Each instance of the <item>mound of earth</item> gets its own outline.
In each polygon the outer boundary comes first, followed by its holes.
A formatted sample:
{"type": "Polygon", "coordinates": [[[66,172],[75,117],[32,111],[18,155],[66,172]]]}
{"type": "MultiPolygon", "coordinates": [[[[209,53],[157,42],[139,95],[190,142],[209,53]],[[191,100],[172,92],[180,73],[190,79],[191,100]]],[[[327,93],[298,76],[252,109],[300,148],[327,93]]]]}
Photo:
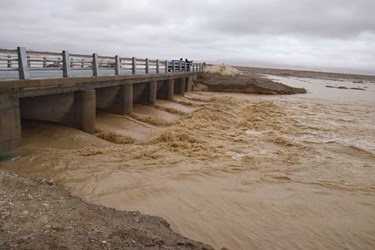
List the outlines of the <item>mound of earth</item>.
{"type": "Polygon", "coordinates": [[[216,92],[228,92],[239,93],[262,94],[297,94],[306,93],[306,90],[303,88],[296,88],[288,86],[284,84],[275,82],[271,80],[260,76],[255,74],[229,74],[227,75],[219,73],[207,73],[207,70],[205,74],[200,74],[196,83],[195,84],[195,90],[204,90],[216,92]]]}
{"type": "Polygon", "coordinates": [[[242,75],[243,73],[237,69],[231,66],[227,65],[220,65],[217,64],[213,65],[208,65],[204,67],[204,71],[205,73],[218,74],[224,76],[229,76],[242,75]]]}
{"type": "Polygon", "coordinates": [[[144,215],[138,212],[126,212],[87,203],[70,195],[68,191],[54,185],[52,181],[26,178],[5,170],[0,170],[0,249],[212,249],[211,247],[184,237],[173,232],[168,224],[163,218],[144,215]]]}

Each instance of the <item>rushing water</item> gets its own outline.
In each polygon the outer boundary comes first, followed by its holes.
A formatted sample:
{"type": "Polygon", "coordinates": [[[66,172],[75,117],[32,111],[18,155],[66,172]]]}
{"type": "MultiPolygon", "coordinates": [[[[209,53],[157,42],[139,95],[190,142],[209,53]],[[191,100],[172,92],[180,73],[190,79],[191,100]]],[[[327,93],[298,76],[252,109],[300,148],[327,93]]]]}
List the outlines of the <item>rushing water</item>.
{"type": "Polygon", "coordinates": [[[174,230],[188,237],[211,244],[216,248],[225,247],[232,249],[374,249],[375,242],[375,83],[360,84],[367,91],[327,88],[326,85],[353,87],[360,85],[348,82],[311,79],[272,77],[277,80],[294,86],[305,87],[310,91],[307,95],[284,96],[268,96],[198,92],[188,94],[186,98],[177,98],[174,102],[158,101],[157,109],[141,106],[136,107],[134,117],[127,117],[98,113],[98,136],[106,140],[69,128],[28,122],[24,124],[24,145],[21,151],[28,151],[29,155],[7,163],[2,163],[2,167],[12,169],[25,175],[53,178],[59,184],[67,185],[74,194],[90,202],[125,210],[138,210],[145,213],[165,217],[174,230]],[[109,141],[113,141],[130,144],[114,144],[109,141]]]}

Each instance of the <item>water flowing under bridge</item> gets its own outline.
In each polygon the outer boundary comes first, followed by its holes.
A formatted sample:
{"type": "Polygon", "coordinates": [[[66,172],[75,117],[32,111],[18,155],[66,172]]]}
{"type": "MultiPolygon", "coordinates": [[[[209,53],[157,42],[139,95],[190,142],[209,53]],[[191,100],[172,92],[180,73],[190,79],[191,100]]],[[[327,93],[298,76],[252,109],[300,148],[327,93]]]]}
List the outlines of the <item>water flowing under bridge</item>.
{"type": "Polygon", "coordinates": [[[157,99],[173,100],[175,94],[183,96],[185,92],[191,91],[193,82],[204,68],[202,64],[179,60],[167,61],[120,57],[116,56],[111,57],[105,56],[71,54],[67,50],[60,53],[30,51],[20,47],[14,50],[0,49],[0,150],[11,150],[21,145],[22,138],[21,127],[21,119],[28,119],[53,122],[77,128],[89,133],[95,133],[96,110],[125,115],[132,113],[133,103],[139,103],[154,106],[157,99]]]}

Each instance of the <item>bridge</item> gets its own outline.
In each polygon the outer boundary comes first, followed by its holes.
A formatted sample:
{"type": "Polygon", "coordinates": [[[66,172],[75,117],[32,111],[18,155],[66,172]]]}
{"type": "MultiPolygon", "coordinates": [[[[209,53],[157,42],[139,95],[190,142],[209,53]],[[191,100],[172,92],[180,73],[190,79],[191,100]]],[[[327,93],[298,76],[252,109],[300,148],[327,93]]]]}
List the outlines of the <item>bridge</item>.
{"type": "Polygon", "coordinates": [[[193,63],[180,60],[176,61],[142,59],[113,56],[100,56],[95,53],[91,55],[70,54],[67,50],[60,53],[51,52],[29,51],[22,47],[12,50],[0,48],[0,150],[8,151],[16,148],[22,144],[21,120],[26,119],[52,122],[76,128],[89,133],[95,133],[96,110],[100,110],[106,112],[123,115],[131,114],[134,103],[154,106],[157,99],[173,100],[174,95],[182,95],[186,92],[191,91],[193,82],[203,70],[203,65],[199,63],[193,63]]]}

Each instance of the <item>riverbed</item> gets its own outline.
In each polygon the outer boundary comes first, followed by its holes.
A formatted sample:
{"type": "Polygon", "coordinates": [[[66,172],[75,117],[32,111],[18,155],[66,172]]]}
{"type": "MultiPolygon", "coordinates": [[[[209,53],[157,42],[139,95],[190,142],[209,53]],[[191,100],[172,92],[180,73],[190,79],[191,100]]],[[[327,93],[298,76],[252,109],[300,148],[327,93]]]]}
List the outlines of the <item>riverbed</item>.
{"type": "Polygon", "coordinates": [[[1,167],[29,176],[52,178],[57,184],[67,186],[73,194],[89,202],[123,210],[137,210],[143,213],[164,217],[176,232],[193,239],[207,243],[217,248],[226,247],[230,249],[374,249],[375,238],[375,84],[368,82],[359,84],[349,80],[299,78],[268,76],[273,79],[294,87],[305,87],[309,93],[298,95],[257,95],[225,93],[193,92],[172,102],[158,100],[156,108],[137,106],[132,117],[97,113],[97,135],[90,135],[74,129],[51,124],[24,121],[23,126],[23,146],[18,150],[25,155],[10,162],[1,163],[1,167]]]}

